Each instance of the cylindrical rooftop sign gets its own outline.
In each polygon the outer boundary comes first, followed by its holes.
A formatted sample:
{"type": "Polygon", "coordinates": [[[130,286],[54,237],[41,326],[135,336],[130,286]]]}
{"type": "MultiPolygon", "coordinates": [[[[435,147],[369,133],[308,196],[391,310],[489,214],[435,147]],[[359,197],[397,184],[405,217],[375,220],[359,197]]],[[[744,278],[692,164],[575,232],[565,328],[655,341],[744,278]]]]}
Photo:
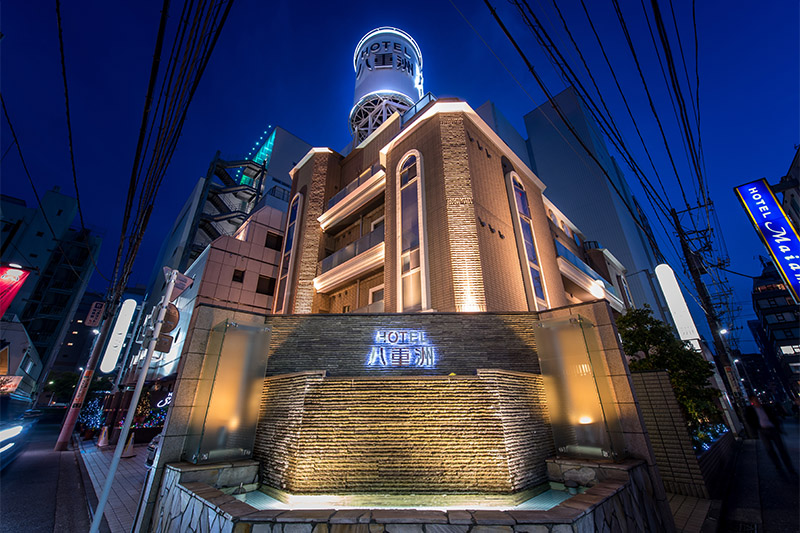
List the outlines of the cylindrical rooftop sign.
{"type": "Polygon", "coordinates": [[[419,47],[409,34],[399,29],[390,27],[382,27],[371,31],[362,38],[355,49],[353,61],[356,77],[354,105],[373,94],[394,94],[403,96],[408,99],[408,104],[412,105],[423,96],[422,57],[419,47]]]}

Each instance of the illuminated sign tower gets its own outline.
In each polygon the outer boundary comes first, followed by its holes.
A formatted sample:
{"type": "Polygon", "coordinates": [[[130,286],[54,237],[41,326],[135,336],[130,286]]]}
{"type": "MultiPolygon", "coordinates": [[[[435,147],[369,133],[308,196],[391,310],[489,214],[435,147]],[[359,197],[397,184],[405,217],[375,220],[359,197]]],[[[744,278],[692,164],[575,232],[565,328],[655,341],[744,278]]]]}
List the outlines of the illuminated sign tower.
{"type": "Polygon", "coordinates": [[[367,33],[359,42],[354,53],[353,64],[356,75],[354,105],[350,113],[350,127],[357,145],[374,131],[393,113],[405,111],[423,96],[422,57],[419,47],[410,35],[400,29],[388,27],[381,27],[367,33]]]}

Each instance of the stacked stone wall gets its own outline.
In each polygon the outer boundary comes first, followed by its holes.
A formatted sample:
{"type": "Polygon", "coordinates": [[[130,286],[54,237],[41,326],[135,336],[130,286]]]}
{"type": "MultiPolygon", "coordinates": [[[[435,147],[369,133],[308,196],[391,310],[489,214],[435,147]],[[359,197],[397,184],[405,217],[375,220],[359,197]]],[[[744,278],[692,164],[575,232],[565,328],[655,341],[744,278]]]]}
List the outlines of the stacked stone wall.
{"type": "Polygon", "coordinates": [[[416,314],[340,315],[299,315],[267,317],[266,322],[271,329],[270,352],[267,368],[267,376],[323,369],[331,376],[374,376],[474,374],[477,368],[501,368],[505,370],[533,373],[540,373],[534,333],[537,317],[535,313],[460,314],[452,313],[421,313],[416,314]],[[423,331],[430,344],[435,348],[437,359],[435,367],[374,367],[366,364],[377,330],[406,329],[423,331]]]}
{"type": "Polygon", "coordinates": [[[421,493],[462,492],[511,493],[531,488],[546,482],[545,458],[555,453],[545,409],[542,377],[537,375],[483,370],[478,376],[407,377],[389,378],[320,378],[311,373],[266,379],[262,417],[258,428],[254,458],[262,462],[262,483],[293,493],[421,493]]]}

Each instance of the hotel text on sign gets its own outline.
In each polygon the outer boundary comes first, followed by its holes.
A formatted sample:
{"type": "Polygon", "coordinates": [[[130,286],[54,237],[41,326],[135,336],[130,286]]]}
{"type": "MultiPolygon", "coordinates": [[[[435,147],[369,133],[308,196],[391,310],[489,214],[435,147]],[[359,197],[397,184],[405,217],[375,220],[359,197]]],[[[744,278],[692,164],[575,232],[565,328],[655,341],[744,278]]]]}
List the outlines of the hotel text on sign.
{"type": "Polygon", "coordinates": [[[377,331],[367,361],[367,366],[392,367],[435,367],[436,357],[435,348],[431,345],[423,331],[417,330],[386,329],[377,331]]]}
{"type": "Polygon", "coordinates": [[[735,188],[736,193],[749,216],[760,237],[770,252],[771,256],[795,301],[799,302],[798,295],[800,291],[800,239],[796,231],[775,197],[766,180],[762,179],[735,188]]]}

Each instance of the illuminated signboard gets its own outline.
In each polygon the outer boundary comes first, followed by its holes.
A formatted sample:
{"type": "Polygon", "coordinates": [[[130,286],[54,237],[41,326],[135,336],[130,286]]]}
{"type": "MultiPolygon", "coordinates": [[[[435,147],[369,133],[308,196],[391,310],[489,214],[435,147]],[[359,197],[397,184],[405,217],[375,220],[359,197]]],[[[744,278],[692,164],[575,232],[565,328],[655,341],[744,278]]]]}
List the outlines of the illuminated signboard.
{"type": "Polygon", "coordinates": [[[374,344],[371,348],[367,361],[367,366],[390,367],[434,367],[436,362],[436,355],[435,348],[431,345],[424,332],[419,330],[388,329],[386,330],[378,330],[375,335],[374,344]]]}
{"type": "Polygon", "coordinates": [[[778,202],[765,179],[761,179],[735,188],[735,192],[748,214],[761,239],[769,251],[776,266],[796,302],[800,302],[798,295],[800,291],[800,237],[778,202]]]}
{"type": "Polygon", "coordinates": [[[8,308],[28,276],[29,272],[21,269],[9,266],[10,267],[0,267],[0,316],[2,316],[8,308]]]}

